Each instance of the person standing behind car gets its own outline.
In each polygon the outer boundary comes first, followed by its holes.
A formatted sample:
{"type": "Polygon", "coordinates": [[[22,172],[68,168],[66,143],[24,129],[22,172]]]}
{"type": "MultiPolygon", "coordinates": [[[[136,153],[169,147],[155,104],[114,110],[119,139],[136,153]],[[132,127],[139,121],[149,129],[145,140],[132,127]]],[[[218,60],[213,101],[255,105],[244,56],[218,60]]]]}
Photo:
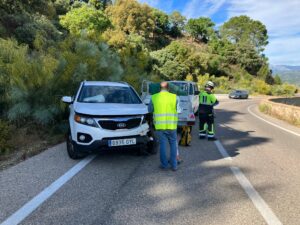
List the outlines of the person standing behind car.
{"type": "Polygon", "coordinates": [[[169,141],[170,149],[170,159],[169,161],[171,165],[172,170],[175,171],[177,170],[177,131],[178,113],[181,113],[181,108],[180,108],[178,99],[176,95],[169,92],[168,89],[168,82],[163,82],[160,84],[161,90],[159,93],[152,95],[152,97],[148,108],[150,113],[153,113],[154,124],[157,135],[159,139],[160,151],[160,160],[162,169],[168,169],[168,160],[166,154],[166,145],[169,141]]]}
{"type": "Polygon", "coordinates": [[[215,96],[212,92],[214,88],[214,83],[210,81],[208,81],[205,86],[205,90],[200,92],[199,97],[199,138],[202,139],[206,138],[207,135],[208,140],[216,140],[215,136],[214,121],[214,116],[213,107],[215,106],[219,103],[216,97],[215,96]]]}

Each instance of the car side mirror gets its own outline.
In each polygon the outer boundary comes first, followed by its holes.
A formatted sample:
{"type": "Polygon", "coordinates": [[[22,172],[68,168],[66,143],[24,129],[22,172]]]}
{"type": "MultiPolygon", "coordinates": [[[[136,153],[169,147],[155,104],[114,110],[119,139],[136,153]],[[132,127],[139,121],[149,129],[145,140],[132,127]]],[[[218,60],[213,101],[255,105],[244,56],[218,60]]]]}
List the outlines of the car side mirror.
{"type": "Polygon", "coordinates": [[[61,100],[65,103],[69,104],[73,103],[72,97],[68,96],[63,96],[61,100]]]}
{"type": "Polygon", "coordinates": [[[199,95],[200,91],[196,91],[195,90],[194,95],[199,95]]]}

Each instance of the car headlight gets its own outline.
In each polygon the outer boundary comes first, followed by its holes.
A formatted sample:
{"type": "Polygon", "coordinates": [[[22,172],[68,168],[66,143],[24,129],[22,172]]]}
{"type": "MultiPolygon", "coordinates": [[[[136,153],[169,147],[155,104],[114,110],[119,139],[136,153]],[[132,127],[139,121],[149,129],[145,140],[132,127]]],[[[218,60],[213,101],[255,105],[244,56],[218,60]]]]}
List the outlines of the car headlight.
{"type": "Polygon", "coordinates": [[[92,118],[89,117],[76,114],[75,113],[74,120],[77,122],[81,124],[88,125],[86,126],[98,127],[96,121],[92,118]]]}

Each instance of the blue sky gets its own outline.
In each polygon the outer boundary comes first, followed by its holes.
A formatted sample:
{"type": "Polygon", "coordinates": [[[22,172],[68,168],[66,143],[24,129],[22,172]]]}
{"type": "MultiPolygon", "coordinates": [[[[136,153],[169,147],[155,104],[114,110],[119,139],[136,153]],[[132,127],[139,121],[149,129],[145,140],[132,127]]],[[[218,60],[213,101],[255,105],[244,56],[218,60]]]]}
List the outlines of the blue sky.
{"type": "Polygon", "coordinates": [[[202,16],[206,16],[211,17],[214,22],[219,26],[233,16],[243,15],[247,15],[254,19],[259,20],[265,24],[268,30],[269,38],[269,44],[264,52],[269,59],[270,63],[276,65],[300,65],[300,0],[192,0],[188,1],[182,0],[138,0],[169,13],[175,10],[179,11],[188,18],[196,18],[202,16]]]}

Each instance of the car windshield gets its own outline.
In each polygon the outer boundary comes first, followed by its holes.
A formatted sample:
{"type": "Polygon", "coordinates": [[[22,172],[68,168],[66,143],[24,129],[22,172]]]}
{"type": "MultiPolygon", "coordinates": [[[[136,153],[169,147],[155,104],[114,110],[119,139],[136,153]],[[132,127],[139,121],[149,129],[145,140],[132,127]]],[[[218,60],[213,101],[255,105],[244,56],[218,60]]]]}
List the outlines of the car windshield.
{"type": "Polygon", "coordinates": [[[248,94],[248,91],[244,90],[235,90],[230,93],[234,94],[248,94]]]}
{"type": "Polygon", "coordinates": [[[171,92],[179,96],[188,96],[188,89],[189,87],[187,83],[181,82],[170,82],[169,88],[170,92],[171,92]]]}
{"type": "Polygon", "coordinates": [[[131,87],[109,86],[92,86],[88,85],[83,87],[78,98],[78,102],[89,103],[106,103],[127,104],[140,104],[142,103],[138,96],[137,95],[131,87]]]}

